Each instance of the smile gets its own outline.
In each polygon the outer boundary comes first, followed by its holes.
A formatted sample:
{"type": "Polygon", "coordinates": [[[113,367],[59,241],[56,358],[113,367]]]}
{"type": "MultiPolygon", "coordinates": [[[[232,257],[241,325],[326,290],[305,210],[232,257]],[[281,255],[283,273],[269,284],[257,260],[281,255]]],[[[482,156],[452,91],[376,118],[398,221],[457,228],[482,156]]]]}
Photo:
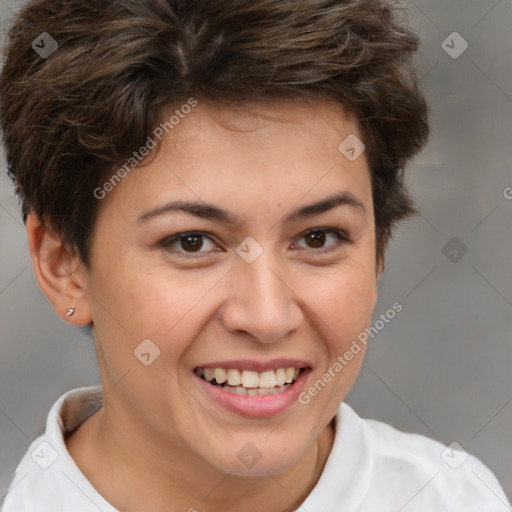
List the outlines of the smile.
{"type": "Polygon", "coordinates": [[[193,370],[194,380],[203,396],[214,406],[218,406],[235,414],[249,418],[266,418],[283,413],[294,405],[312,371],[310,364],[305,361],[286,359],[277,359],[270,362],[247,360],[217,362],[197,367],[193,370]]]}
{"type": "Polygon", "coordinates": [[[205,368],[199,367],[194,371],[199,377],[213,385],[221,388],[225,391],[239,395],[246,396],[262,396],[278,394],[283,392],[290,388],[301,373],[301,368],[293,367],[279,368],[275,370],[271,370],[260,372],[248,370],[232,369],[228,369],[219,367],[213,368],[205,368]]]}

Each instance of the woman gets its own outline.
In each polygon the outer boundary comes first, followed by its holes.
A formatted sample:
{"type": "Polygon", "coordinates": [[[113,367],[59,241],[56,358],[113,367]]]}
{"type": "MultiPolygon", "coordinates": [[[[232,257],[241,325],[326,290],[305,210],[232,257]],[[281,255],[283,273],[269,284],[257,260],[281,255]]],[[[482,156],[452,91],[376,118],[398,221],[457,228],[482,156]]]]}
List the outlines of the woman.
{"type": "Polygon", "coordinates": [[[102,388],[81,388],[61,397],[49,413],[46,433],[33,442],[18,468],[4,506],[6,511],[63,510],[315,511],[320,510],[502,510],[506,498],[493,474],[473,457],[455,471],[440,458],[444,446],[421,436],[402,433],[387,425],[362,419],[343,402],[361,366],[387,243],[397,222],[416,211],[402,181],[405,164],[425,145],[429,131],[426,106],[411,63],[419,39],[400,22],[397,9],[385,1],[199,1],[39,2],[29,2],[11,30],[1,80],[0,112],[9,169],[20,196],[36,278],[59,317],[89,331],[95,342],[102,388]],[[476,484],[475,475],[489,484],[490,490],[476,484]]]}

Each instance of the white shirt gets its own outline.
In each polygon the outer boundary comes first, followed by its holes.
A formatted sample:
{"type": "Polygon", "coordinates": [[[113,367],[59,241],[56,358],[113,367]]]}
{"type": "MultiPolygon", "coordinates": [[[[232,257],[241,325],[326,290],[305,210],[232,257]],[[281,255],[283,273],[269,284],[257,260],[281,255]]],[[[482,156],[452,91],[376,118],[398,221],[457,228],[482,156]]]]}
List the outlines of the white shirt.
{"type": "MultiPolygon", "coordinates": [[[[475,512],[503,512],[511,510],[507,498],[492,472],[477,459],[467,454],[420,435],[403,433],[384,423],[360,418],[347,404],[343,403],[336,414],[336,434],[332,449],[319,481],[297,512],[442,512],[446,511],[475,512]]],[[[101,407],[102,401],[100,387],[74,389],[61,397],[50,410],[45,433],[33,442],[18,466],[4,503],[3,512],[119,512],[97,492],[72,459],[65,445],[64,434],[75,429],[83,421],[101,407]]]]}

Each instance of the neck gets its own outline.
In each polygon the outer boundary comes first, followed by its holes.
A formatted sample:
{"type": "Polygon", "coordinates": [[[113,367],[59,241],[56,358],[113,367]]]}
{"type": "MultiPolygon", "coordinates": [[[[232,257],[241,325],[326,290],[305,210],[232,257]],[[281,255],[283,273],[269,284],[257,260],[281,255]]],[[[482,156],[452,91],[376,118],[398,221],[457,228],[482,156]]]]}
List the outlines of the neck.
{"type": "Polygon", "coordinates": [[[114,414],[102,408],[82,424],[67,440],[68,449],[80,469],[102,496],[117,509],[125,511],[148,510],[175,510],[207,512],[233,512],[241,510],[245,512],[286,512],[296,510],[311,491],[320,477],[334,441],[334,430],[330,425],[323,429],[315,441],[294,465],[282,473],[265,477],[243,477],[224,473],[206,463],[195,453],[178,443],[164,443],[160,440],[151,439],[138,428],[137,422],[116,418],[114,414]],[[114,425],[130,425],[121,432],[114,425]]]}

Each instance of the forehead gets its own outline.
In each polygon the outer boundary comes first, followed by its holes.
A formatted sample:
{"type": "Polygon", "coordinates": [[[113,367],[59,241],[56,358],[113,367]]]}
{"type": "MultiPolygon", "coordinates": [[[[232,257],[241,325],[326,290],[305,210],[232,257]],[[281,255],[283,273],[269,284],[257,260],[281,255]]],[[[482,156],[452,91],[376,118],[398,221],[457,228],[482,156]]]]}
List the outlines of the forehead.
{"type": "MultiPolygon", "coordinates": [[[[285,153],[296,144],[295,151],[288,151],[285,156],[292,158],[294,154],[301,155],[301,149],[306,147],[310,149],[323,140],[322,146],[331,145],[331,150],[335,150],[347,134],[354,134],[361,140],[360,130],[356,118],[339,104],[332,101],[324,100],[311,101],[284,99],[270,102],[245,104],[238,106],[211,105],[201,104],[175,127],[165,139],[163,145],[173,150],[190,147],[195,153],[199,146],[211,145],[223,150],[230,149],[234,152],[247,150],[263,157],[270,152],[274,158],[285,153]]],[[[172,110],[165,109],[162,114],[163,123],[172,116],[172,110]]],[[[338,157],[338,153],[333,151],[332,155],[338,157]]]]}
{"type": "MultiPolygon", "coordinates": [[[[114,209],[132,218],[136,211],[170,200],[207,201],[221,206],[228,204],[236,213],[252,208],[263,209],[265,215],[271,212],[267,209],[286,208],[304,198],[306,203],[347,190],[359,196],[363,202],[371,201],[371,184],[365,154],[354,160],[347,158],[338,147],[349,137],[362,138],[356,119],[333,102],[275,101],[262,104],[250,104],[237,107],[199,104],[190,113],[174,123],[147,164],[135,167],[108,197],[108,202],[118,203],[114,209]]],[[[172,117],[176,109],[168,108],[161,113],[162,124],[172,117]]]]}

